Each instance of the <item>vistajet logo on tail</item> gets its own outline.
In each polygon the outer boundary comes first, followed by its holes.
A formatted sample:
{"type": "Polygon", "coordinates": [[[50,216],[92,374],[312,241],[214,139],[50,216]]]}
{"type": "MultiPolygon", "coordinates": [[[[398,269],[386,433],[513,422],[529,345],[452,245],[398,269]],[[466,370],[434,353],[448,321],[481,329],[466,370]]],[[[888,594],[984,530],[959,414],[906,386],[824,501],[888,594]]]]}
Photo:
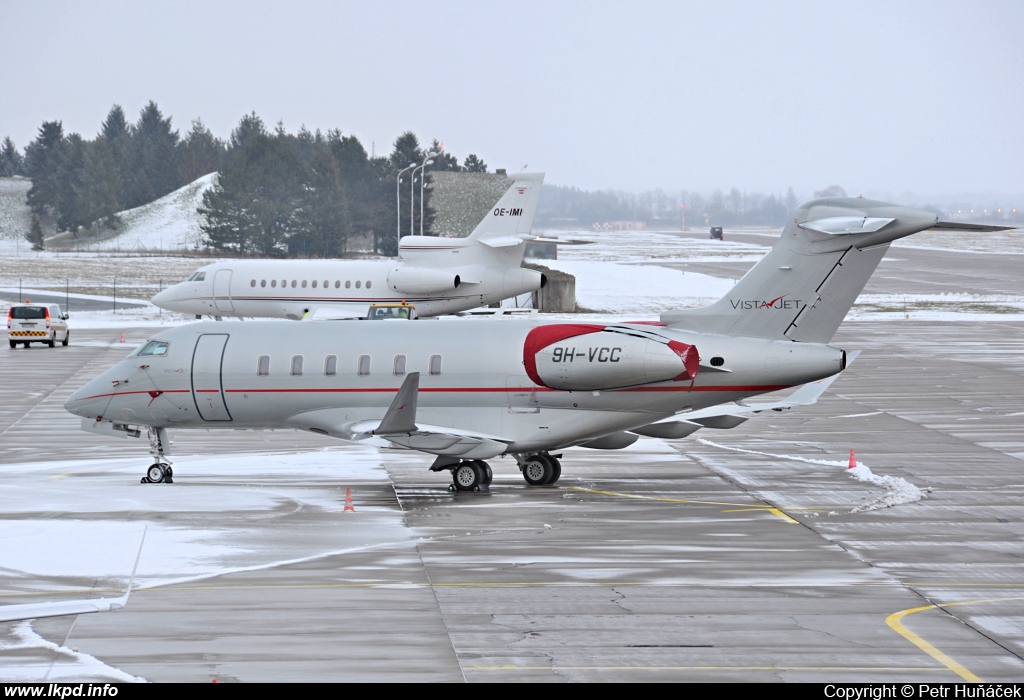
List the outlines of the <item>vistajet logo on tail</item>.
{"type": "Polygon", "coordinates": [[[802,300],[794,299],[786,299],[790,294],[786,294],[771,300],[732,300],[731,302],[733,309],[744,310],[760,309],[767,310],[796,310],[801,308],[805,305],[802,300]]]}

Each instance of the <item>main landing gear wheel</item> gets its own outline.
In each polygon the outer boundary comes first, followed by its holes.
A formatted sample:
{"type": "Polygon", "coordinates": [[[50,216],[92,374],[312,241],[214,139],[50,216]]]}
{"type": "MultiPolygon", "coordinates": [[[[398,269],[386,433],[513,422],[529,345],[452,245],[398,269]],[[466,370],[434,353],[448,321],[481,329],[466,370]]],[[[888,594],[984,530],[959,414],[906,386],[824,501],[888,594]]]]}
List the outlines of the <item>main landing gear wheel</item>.
{"type": "Polygon", "coordinates": [[[452,470],[454,488],[459,491],[471,491],[478,490],[480,486],[484,485],[484,481],[486,477],[486,471],[480,467],[476,461],[463,461],[452,470]]]}
{"type": "Polygon", "coordinates": [[[155,463],[148,468],[146,476],[143,476],[140,483],[173,483],[173,470],[169,464],[155,463]]]}
{"type": "Polygon", "coordinates": [[[546,455],[540,454],[536,454],[526,458],[521,467],[522,473],[527,483],[532,486],[543,485],[548,483],[553,473],[554,469],[552,464],[546,455]]]}
{"type": "Polygon", "coordinates": [[[561,466],[559,460],[552,455],[539,453],[527,457],[520,467],[526,481],[530,486],[547,485],[553,485],[559,481],[561,473],[561,466]]]}

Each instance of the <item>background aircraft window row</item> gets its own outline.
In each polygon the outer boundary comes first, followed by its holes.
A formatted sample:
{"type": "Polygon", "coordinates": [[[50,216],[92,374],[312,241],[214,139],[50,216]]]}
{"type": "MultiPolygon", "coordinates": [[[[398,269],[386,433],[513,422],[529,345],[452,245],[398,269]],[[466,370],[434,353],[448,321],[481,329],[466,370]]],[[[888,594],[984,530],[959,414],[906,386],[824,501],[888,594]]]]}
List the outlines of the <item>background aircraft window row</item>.
{"type": "MultiPolygon", "coordinates": [[[[313,288],[317,288],[319,284],[319,280],[313,280],[311,283],[307,280],[290,280],[290,287],[295,288],[301,284],[301,288],[306,288],[308,284],[313,288]]],[[[269,287],[275,288],[279,285],[276,279],[269,280],[269,287]]],[[[263,288],[267,288],[268,282],[265,278],[259,281],[259,286],[263,288]]],[[[324,280],[322,285],[325,290],[330,287],[330,280],[324,280]]],[[[283,288],[289,286],[289,280],[281,280],[280,285],[283,288]]],[[[355,288],[362,288],[363,283],[360,279],[355,282],[355,288]]],[[[364,285],[369,290],[372,286],[372,280],[367,280],[364,285]]],[[[251,278],[250,285],[254,289],[257,285],[257,280],[251,278]]],[[[333,285],[336,289],[341,287],[341,280],[336,280],[333,285]]],[[[352,284],[350,279],[345,282],[345,288],[351,288],[352,284]]],[[[187,281],[202,281],[203,277],[199,277],[194,280],[191,278],[187,281]]],[[[204,276],[204,273],[197,273],[204,276]]]]}
{"type": "MultiPolygon", "coordinates": [[[[393,364],[393,373],[396,377],[405,375],[407,370],[407,355],[399,354],[394,357],[393,364]]],[[[292,355],[289,372],[293,376],[303,376],[304,355],[292,355]]],[[[327,355],[324,361],[324,375],[329,376],[337,376],[338,359],[336,355],[327,355]]],[[[269,355],[260,355],[257,361],[257,376],[269,376],[271,359],[269,355]]],[[[357,361],[357,375],[367,377],[370,373],[370,365],[371,359],[369,355],[360,355],[357,361]]],[[[442,355],[436,354],[429,357],[428,370],[431,376],[441,375],[442,355]]],[[[162,352],[157,352],[149,354],[162,354],[166,352],[166,343],[160,343],[162,352]]]]}

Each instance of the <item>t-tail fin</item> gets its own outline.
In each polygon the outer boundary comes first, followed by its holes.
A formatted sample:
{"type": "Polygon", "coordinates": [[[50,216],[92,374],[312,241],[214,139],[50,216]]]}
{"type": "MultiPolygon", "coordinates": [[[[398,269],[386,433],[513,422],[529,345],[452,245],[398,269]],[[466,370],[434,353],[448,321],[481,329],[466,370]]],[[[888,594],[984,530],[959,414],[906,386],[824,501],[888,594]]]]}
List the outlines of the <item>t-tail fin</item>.
{"type": "Polygon", "coordinates": [[[531,232],[545,173],[519,173],[508,176],[513,180],[513,184],[488,212],[467,238],[494,247],[500,247],[520,244],[531,232]]]}
{"type": "Polygon", "coordinates": [[[925,230],[942,226],[934,213],[861,198],[829,198],[813,200],[796,211],[771,251],[744,276],[726,296],[711,306],[698,309],[665,311],[660,319],[668,325],[697,331],[809,342],[829,342],[887,250],[892,241],[925,230]]]}

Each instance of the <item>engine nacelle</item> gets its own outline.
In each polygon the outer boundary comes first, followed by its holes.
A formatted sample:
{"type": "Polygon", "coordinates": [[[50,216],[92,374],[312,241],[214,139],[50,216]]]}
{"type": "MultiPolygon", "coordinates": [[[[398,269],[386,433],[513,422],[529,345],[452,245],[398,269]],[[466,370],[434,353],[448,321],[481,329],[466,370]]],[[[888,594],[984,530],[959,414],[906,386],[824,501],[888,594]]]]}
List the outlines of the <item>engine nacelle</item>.
{"type": "Polygon", "coordinates": [[[506,270],[503,276],[503,292],[506,298],[535,291],[545,286],[547,282],[546,276],[535,270],[520,267],[506,270]]]}
{"type": "Polygon", "coordinates": [[[388,285],[391,289],[400,293],[411,294],[426,294],[450,292],[458,288],[461,283],[461,278],[455,271],[441,270],[406,266],[396,267],[389,271],[387,279],[388,285]]]}
{"type": "Polygon", "coordinates": [[[668,339],[651,332],[634,333],[625,328],[588,324],[557,324],[535,328],[528,334],[524,344],[524,362],[527,374],[537,384],[558,390],[579,391],[615,389],[668,381],[692,381],[698,372],[699,356],[695,346],[668,339]]]}

